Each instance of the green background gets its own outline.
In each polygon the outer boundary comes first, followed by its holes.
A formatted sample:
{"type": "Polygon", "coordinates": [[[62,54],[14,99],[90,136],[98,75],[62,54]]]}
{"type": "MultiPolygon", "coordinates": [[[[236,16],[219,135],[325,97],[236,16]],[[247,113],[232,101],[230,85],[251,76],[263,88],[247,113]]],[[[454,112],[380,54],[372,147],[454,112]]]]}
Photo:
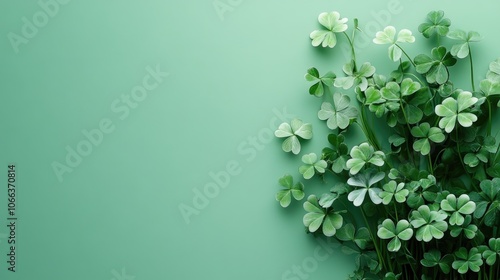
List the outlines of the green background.
{"type": "MultiPolygon", "coordinates": [[[[8,36],[10,32],[21,34],[25,17],[32,22],[35,14],[43,9],[37,2],[0,0],[0,129],[2,134],[0,148],[0,202],[0,279],[113,279],[118,280],[189,279],[345,279],[354,267],[353,259],[337,250],[325,260],[317,260],[314,253],[320,243],[303,231],[301,203],[295,202],[285,211],[273,198],[279,187],[276,180],[285,173],[298,174],[299,158],[282,153],[279,140],[267,137],[281,121],[274,122],[276,110],[287,112],[313,124],[316,137],[303,146],[303,151],[319,153],[326,127],[315,117],[321,101],[307,95],[308,84],[303,78],[306,69],[314,65],[321,71],[333,70],[338,73],[347,60],[344,42],[333,50],[314,49],[310,44],[309,33],[319,27],[317,17],[320,12],[336,10],[351,20],[358,17],[368,39],[388,24],[413,30],[418,42],[406,49],[415,57],[416,47],[428,44],[417,31],[427,12],[434,9],[443,9],[456,28],[479,31],[485,39],[474,48],[477,78],[483,77],[489,62],[500,56],[500,32],[496,23],[500,2],[488,1],[304,1],[249,0],[139,1],[73,1],[59,5],[57,13],[15,52],[8,36]],[[68,146],[74,148],[86,138],[81,131],[95,129],[103,119],[110,119],[115,131],[104,135],[101,143],[60,181],[53,170],[53,162],[65,163],[68,146]],[[8,272],[6,260],[7,166],[15,162],[17,171],[17,273],[8,272]],[[111,108],[114,102],[143,82],[148,66],[153,67],[170,74],[122,120],[111,108]],[[209,200],[209,204],[186,222],[178,207],[183,204],[192,206],[196,191],[215,180],[208,174],[224,171],[228,163],[238,164],[239,174],[230,176],[228,184],[209,200]],[[308,268],[302,275],[283,277],[295,265],[308,268]],[[227,11],[218,13],[213,3],[230,5],[227,11]]],[[[388,60],[386,47],[360,43],[358,61],[371,61],[381,73],[396,65],[388,60]]],[[[463,86],[467,87],[468,65],[463,63],[451,74],[465,77],[463,86]]],[[[314,180],[306,184],[315,191],[326,188],[314,180]]]]}

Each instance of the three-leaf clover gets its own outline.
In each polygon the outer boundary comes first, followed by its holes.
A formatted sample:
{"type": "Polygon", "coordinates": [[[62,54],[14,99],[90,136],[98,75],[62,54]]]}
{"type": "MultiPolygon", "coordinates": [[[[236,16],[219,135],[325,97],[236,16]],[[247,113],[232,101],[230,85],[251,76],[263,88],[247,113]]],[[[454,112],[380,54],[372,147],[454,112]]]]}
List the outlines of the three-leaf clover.
{"type": "Polygon", "coordinates": [[[337,42],[336,33],[343,32],[349,27],[345,23],[349,20],[346,18],[340,18],[340,14],[335,11],[329,13],[325,12],[320,14],[318,20],[321,25],[327,29],[325,30],[316,30],[311,33],[310,37],[312,40],[312,44],[315,48],[321,44],[323,48],[329,46],[327,47],[333,48],[337,42]]]}
{"type": "Polygon", "coordinates": [[[439,36],[446,36],[449,31],[449,26],[451,25],[451,21],[447,18],[444,18],[444,12],[440,10],[441,11],[432,11],[427,14],[428,21],[419,25],[418,29],[424,37],[429,38],[434,34],[436,34],[439,36]]]}
{"type": "Polygon", "coordinates": [[[331,169],[336,173],[340,173],[344,170],[347,170],[346,161],[347,163],[349,151],[347,146],[344,142],[345,138],[342,134],[329,134],[328,137],[328,141],[332,146],[332,148],[328,147],[324,148],[322,152],[323,152],[323,158],[328,160],[331,164],[331,169]]]}
{"type": "Polygon", "coordinates": [[[372,187],[372,186],[385,178],[385,173],[381,172],[375,173],[373,169],[370,169],[351,177],[348,179],[347,183],[352,186],[359,187],[348,194],[348,200],[352,202],[355,206],[359,206],[362,204],[367,193],[374,204],[381,204],[382,200],[379,195],[382,190],[377,187],[372,187]]]}
{"type": "Polygon", "coordinates": [[[279,184],[285,189],[280,190],[276,195],[276,199],[282,207],[287,207],[290,205],[292,195],[295,200],[301,200],[305,197],[304,189],[304,185],[300,182],[293,184],[293,177],[287,174],[283,176],[283,177],[279,179],[279,184]]]}
{"type": "Polygon", "coordinates": [[[349,125],[351,120],[357,118],[358,112],[356,108],[350,106],[350,98],[346,95],[336,92],[333,96],[333,104],[328,102],[323,102],[321,109],[318,113],[318,118],[321,120],[327,120],[327,126],[332,130],[337,128],[344,129],[349,125]]]}
{"type": "Polygon", "coordinates": [[[398,203],[402,203],[406,201],[406,198],[409,194],[409,190],[405,188],[405,183],[402,182],[398,184],[397,183],[394,179],[383,185],[383,190],[379,195],[382,199],[384,205],[388,205],[393,199],[394,198],[398,203]]]}
{"type": "Polygon", "coordinates": [[[319,72],[316,68],[312,67],[312,68],[308,69],[306,75],[305,73],[305,78],[307,81],[316,82],[310,87],[309,92],[310,94],[319,97],[323,96],[325,89],[325,87],[329,87],[333,86],[336,75],[332,72],[327,72],[324,76],[320,76],[319,72]]]}
{"type": "Polygon", "coordinates": [[[378,237],[382,239],[391,239],[387,246],[388,250],[392,252],[398,252],[401,246],[401,240],[408,241],[413,235],[413,230],[410,225],[410,223],[406,220],[399,220],[395,226],[393,221],[389,219],[385,219],[379,227],[377,233],[378,237]]]}
{"type": "Polygon", "coordinates": [[[424,257],[420,262],[423,266],[428,267],[430,267],[439,266],[443,272],[443,273],[447,274],[449,273],[451,268],[451,264],[454,260],[453,255],[449,254],[445,255],[446,256],[441,257],[441,253],[438,249],[433,249],[428,252],[424,253],[424,257]]]}
{"type": "Polygon", "coordinates": [[[444,232],[448,229],[448,225],[445,221],[447,214],[437,211],[430,209],[428,205],[421,205],[418,209],[411,212],[411,223],[414,228],[417,229],[415,236],[418,241],[430,242],[433,238],[438,239],[443,238],[444,232]]]}
{"type": "Polygon", "coordinates": [[[469,215],[473,213],[476,208],[476,204],[472,201],[470,201],[470,197],[466,194],[461,194],[458,198],[453,194],[449,194],[445,199],[441,201],[440,205],[441,209],[449,213],[450,214],[449,225],[462,225],[464,222],[464,215],[469,215]]]}
{"type": "Polygon", "coordinates": [[[430,145],[430,141],[436,143],[440,143],[445,140],[445,136],[440,128],[434,127],[430,127],[429,123],[425,122],[419,125],[412,128],[411,133],[414,137],[422,139],[416,140],[413,144],[413,149],[418,152],[419,152],[423,155],[429,154],[431,146],[430,145]]]}
{"type": "Polygon", "coordinates": [[[356,174],[364,167],[366,163],[370,163],[377,166],[383,166],[384,164],[385,154],[381,151],[375,151],[373,147],[369,144],[365,142],[359,145],[360,146],[355,146],[351,149],[350,153],[351,159],[348,160],[346,164],[352,175],[356,174]]]}
{"type": "Polygon", "coordinates": [[[324,160],[318,160],[318,156],[314,153],[310,153],[302,156],[302,160],[305,165],[300,166],[299,169],[299,173],[302,174],[305,179],[309,179],[312,178],[316,171],[320,173],[324,173],[327,166],[327,162],[324,160]]]}
{"type": "Polygon", "coordinates": [[[344,77],[338,77],[335,81],[333,86],[341,88],[340,87],[344,89],[348,89],[355,85],[358,86],[361,91],[365,91],[368,86],[368,79],[374,74],[376,70],[374,66],[373,66],[368,62],[363,63],[358,71],[354,71],[354,67],[355,65],[353,61],[351,61],[343,66],[343,71],[348,76],[344,77]]]}
{"type": "Polygon", "coordinates": [[[300,152],[301,146],[298,137],[305,139],[311,139],[313,135],[312,132],[312,125],[308,123],[304,123],[298,119],[292,119],[291,124],[286,123],[282,123],[275,132],[275,136],[281,138],[286,138],[283,143],[282,146],[283,151],[288,152],[292,151],[292,153],[297,154],[300,152]]]}
{"type": "Polygon", "coordinates": [[[421,54],[415,57],[414,61],[416,65],[416,71],[421,74],[425,74],[427,82],[432,83],[444,84],[448,81],[449,77],[449,72],[447,67],[452,66],[456,63],[456,59],[448,52],[444,46],[440,46],[432,49],[431,54],[432,58],[424,54],[421,54]]]}
{"type": "Polygon", "coordinates": [[[497,260],[497,257],[500,256],[500,238],[490,238],[488,243],[489,247],[489,248],[484,251],[482,255],[485,260],[487,264],[491,266],[495,264],[497,260]]]}
{"type": "Polygon", "coordinates": [[[479,193],[471,193],[471,196],[476,203],[476,210],[474,213],[474,217],[478,219],[484,217],[484,223],[488,226],[492,227],[497,221],[500,214],[500,178],[495,178],[491,180],[483,180],[480,184],[480,189],[483,190],[479,193]]]}
{"type": "Polygon", "coordinates": [[[403,29],[399,31],[396,39],[395,37],[396,33],[396,29],[392,26],[386,26],[383,31],[378,31],[375,38],[372,40],[376,44],[390,44],[388,51],[389,58],[394,61],[398,61],[401,57],[403,53],[402,48],[397,44],[402,42],[411,43],[415,42],[415,37],[413,36],[411,31],[407,29],[403,29]]]}
{"type": "Polygon", "coordinates": [[[326,209],[322,207],[318,204],[318,198],[314,195],[310,195],[307,200],[303,205],[304,208],[308,213],[305,214],[303,218],[303,222],[310,232],[316,232],[321,225],[323,233],[327,236],[334,236],[337,230],[342,227],[343,223],[343,217],[339,213],[335,212],[331,209],[326,209]]]}
{"type": "Polygon", "coordinates": [[[479,272],[480,268],[483,264],[483,260],[479,251],[476,247],[471,248],[469,252],[467,252],[467,248],[462,247],[455,252],[456,260],[452,264],[453,269],[457,270],[461,274],[466,274],[469,269],[475,272],[479,272]]]}
{"type": "Polygon", "coordinates": [[[452,55],[462,59],[468,56],[470,52],[470,47],[469,42],[477,42],[481,40],[481,35],[477,32],[471,31],[467,33],[462,30],[453,30],[448,33],[447,37],[451,39],[460,41],[460,43],[453,46],[452,47],[450,52],[452,55]]]}
{"type": "Polygon", "coordinates": [[[440,104],[436,106],[435,111],[436,115],[442,117],[439,123],[439,127],[443,129],[448,133],[449,133],[455,128],[457,121],[461,126],[466,127],[470,127],[478,119],[477,116],[472,113],[463,111],[469,108],[477,102],[478,98],[472,96],[472,93],[467,91],[461,91],[456,99],[452,97],[448,97],[440,104]]]}
{"type": "Polygon", "coordinates": [[[450,235],[453,237],[457,237],[463,232],[465,236],[469,239],[473,239],[476,235],[478,230],[478,228],[475,224],[471,224],[472,218],[470,215],[466,215],[463,224],[459,226],[454,226],[450,227],[450,235]]]}

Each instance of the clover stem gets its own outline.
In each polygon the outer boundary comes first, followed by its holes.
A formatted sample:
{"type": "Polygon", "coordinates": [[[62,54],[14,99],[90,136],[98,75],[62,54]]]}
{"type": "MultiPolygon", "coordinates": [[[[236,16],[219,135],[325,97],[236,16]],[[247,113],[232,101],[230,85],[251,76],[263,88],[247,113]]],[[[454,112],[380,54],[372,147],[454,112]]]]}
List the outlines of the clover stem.
{"type": "Polygon", "coordinates": [[[429,170],[432,175],[434,175],[433,165],[432,162],[431,154],[429,151],[428,155],[429,169],[431,170],[429,170]]]}
{"type": "Polygon", "coordinates": [[[470,72],[471,77],[471,81],[472,87],[473,92],[475,92],[474,74],[473,60],[472,55],[472,51],[468,42],[469,48],[469,54],[470,66],[471,74],[470,72]]]}
{"type": "Polygon", "coordinates": [[[394,207],[395,214],[396,216],[396,220],[399,221],[397,207],[396,208],[396,203],[393,203],[394,207]]]}
{"type": "Polygon", "coordinates": [[[466,172],[470,177],[470,174],[468,173],[464,163],[463,159],[461,155],[461,151],[459,142],[458,141],[459,137],[458,130],[458,126],[456,129],[456,135],[457,143],[456,141],[457,146],[457,150],[459,159],[464,170],[464,172],[466,172]]]}
{"type": "Polygon", "coordinates": [[[413,66],[414,67],[416,67],[415,63],[413,61],[406,52],[406,51],[397,44],[395,44],[404,54],[406,56],[413,66]]]}
{"type": "Polygon", "coordinates": [[[405,73],[406,75],[411,76],[418,80],[418,81],[421,85],[425,85],[424,84],[421,79],[416,76],[415,74],[411,73],[405,73]]]}
{"type": "Polygon", "coordinates": [[[379,262],[382,267],[382,269],[387,268],[387,267],[381,254],[380,251],[378,244],[373,234],[369,223],[366,217],[366,215],[364,209],[361,207],[360,207],[363,219],[364,219],[366,226],[369,232],[371,238],[373,242],[379,261],[379,262]]]}
{"type": "MultiPolygon", "coordinates": [[[[405,245],[405,249],[407,253],[405,253],[405,256],[408,262],[413,273],[415,278],[413,279],[418,279],[418,277],[415,269],[413,265],[408,256],[408,255],[412,255],[411,253],[405,245]]],[[[422,251],[425,252],[425,251],[426,250],[422,251]]]]}
{"type": "MultiPolygon", "coordinates": [[[[352,60],[354,63],[353,68],[353,72],[355,72],[357,71],[356,66],[356,56],[353,41],[347,34],[345,31],[343,33],[346,37],[350,45],[351,49],[352,60]]],[[[354,36],[353,34],[353,38],[354,40],[354,36]]]]}
{"type": "Polygon", "coordinates": [[[490,100],[487,97],[486,99],[488,106],[488,115],[487,132],[487,136],[489,136],[491,135],[492,123],[492,108],[490,100]]]}
{"type": "Polygon", "coordinates": [[[363,105],[361,109],[361,124],[359,124],[365,135],[372,146],[377,150],[381,150],[380,145],[372,130],[371,130],[367,124],[366,117],[365,107],[363,105]]]}
{"type": "Polygon", "coordinates": [[[489,279],[494,279],[493,276],[493,266],[490,266],[489,271],[489,279]]]}

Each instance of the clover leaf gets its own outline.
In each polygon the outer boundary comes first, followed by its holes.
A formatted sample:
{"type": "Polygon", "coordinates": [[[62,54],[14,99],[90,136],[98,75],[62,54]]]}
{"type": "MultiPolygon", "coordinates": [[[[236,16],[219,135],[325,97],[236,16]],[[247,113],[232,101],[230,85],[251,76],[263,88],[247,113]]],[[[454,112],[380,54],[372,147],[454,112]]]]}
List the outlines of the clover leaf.
{"type": "Polygon", "coordinates": [[[411,212],[411,222],[410,222],[415,229],[418,229],[415,236],[418,241],[430,242],[433,238],[438,239],[443,238],[445,232],[448,228],[448,224],[444,221],[448,216],[444,213],[430,209],[428,205],[421,205],[418,209],[411,212]]]}
{"type": "Polygon", "coordinates": [[[450,53],[454,56],[462,59],[468,56],[470,52],[470,47],[469,42],[477,42],[481,40],[481,37],[479,33],[472,31],[467,33],[462,30],[455,30],[448,33],[447,37],[451,39],[460,41],[460,43],[452,46],[450,53]]]}
{"type": "Polygon", "coordinates": [[[283,151],[288,152],[292,151],[292,153],[297,154],[300,152],[301,146],[298,137],[305,139],[311,139],[313,134],[312,133],[312,125],[308,123],[304,123],[298,119],[292,119],[291,124],[286,123],[282,123],[275,132],[275,136],[281,138],[286,138],[283,143],[282,146],[283,151]]]}
{"type": "Polygon", "coordinates": [[[472,93],[467,91],[463,91],[458,94],[457,99],[450,97],[446,98],[442,103],[436,106],[435,111],[436,115],[442,117],[439,123],[439,127],[443,129],[448,133],[449,133],[455,128],[457,121],[461,126],[466,127],[470,127],[478,119],[477,116],[472,113],[463,111],[469,108],[477,102],[478,102],[478,98],[472,96],[472,93]]]}
{"type": "Polygon", "coordinates": [[[441,209],[445,211],[450,214],[449,225],[462,225],[464,222],[464,215],[469,215],[473,213],[476,208],[476,204],[472,201],[470,201],[470,197],[466,194],[461,194],[458,198],[453,194],[449,194],[446,199],[442,200],[440,205],[441,209]]]}
{"type": "Polygon", "coordinates": [[[500,58],[497,59],[489,64],[489,69],[486,75],[486,78],[489,80],[496,82],[500,82],[500,58]]]}
{"type": "Polygon", "coordinates": [[[491,266],[495,264],[497,260],[497,257],[500,256],[500,238],[490,238],[488,243],[489,247],[488,249],[484,251],[482,255],[485,260],[487,264],[491,266]]]}
{"type": "Polygon", "coordinates": [[[293,177],[287,174],[283,176],[283,177],[279,179],[279,184],[286,189],[279,191],[276,195],[276,199],[282,207],[287,207],[290,205],[292,195],[295,200],[301,200],[305,197],[304,189],[304,185],[300,182],[293,184],[293,177]]]}
{"type": "Polygon", "coordinates": [[[409,195],[409,190],[405,188],[405,183],[402,182],[398,184],[397,183],[394,179],[383,185],[383,190],[379,195],[383,200],[383,205],[387,205],[391,202],[393,198],[399,203],[402,203],[406,201],[406,197],[409,195]]]}
{"type": "Polygon", "coordinates": [[[327,47],[333,48],[337,43],[336,33],[343,32],[349,27],[345,23],[349,20],[346,18],[340,18],[340,14],[335,11],[329,13],[325,12],[320,14],[318,18],[319,23],[327,30],[316,30],[310,33],[310,37],[312,40],[312,45],[315,47],[322,45],[322,47],[327,47]]]}
{"type": "Polygon", "coordinates": [[[348,89],[354,86],[359,86],[361,91],[365,91],[368,86],[368,78],[372,77],[376,70],[374,66],[373,66],[368,62],[363,63],[358,71],[354,72],[355,64],[353,60],[343,66],[343,71],[348,76],[344,77],[339,77],[334,81],[334,86],[339,88],[348,89]]]}
{"type": "Polygon", "coordinates": [[[444,273],[448,275],[451,269],[451,264],[453,260],[454,260],[453,255],[449,254],[446,255],[441,258],[441,253],[438,249],[433,249],[428,252],[424,253],[424,257],[420,262],[423,266],[428,267],[430,267],[439,266],[443,272],[444,273]]]}
{"type": "Polygon", "coordinates": [[[303,218],[303,224],[307,227],[310,232],[316,232],[322,225],[322,230],[325,236],[334,236],[337,230],[341,228],[343,224],[343,217],[339,213],[335,212],[331,209],[326,209],[322,207],[318,204],[318,198],[314,195],[310,195],[307,200],[303,205],[303,207],[307,212],[303,218]]]}
{"type": "Polygon", "coordinates": [[[464,163],[471,167],[476,167],[481,162],[488,163],[489,159],[488,158],[490,153],[494,155],[497,151],[496,139],[494,137],[490,136],[487,137],[477,136],[475,142],[471,143],[468,147],[471,151],[465,155],[464,159],[464,163]]]}
{"type": "Polygon", "coordinates": [[[305,73],[305,78],[306,80],[311,82],[315,82],[309,89],[309,93],[318,97],[324,96],[323,95],[325,91],[325,87],[329,87],[333,86],[336,75],[332,72],[327,72],[324,76],[320,76],[319,72],[316,68],[312,67],[312,68],[308,69],[306,75],[305,73]]]}
{"type": "Polygon", "coordinates": [[[457,237],[463,232],[467,239],[472,239],[476,236],[478,229],[478,228],[475,224],[471,224],[472,220],[472,218],[470,215],[466,215],[463,224],[450,227],[450,235],[453,237],[457,237]]]}
{"type": "Polygon", "coordinates": [[[447,67],[452,66],[456,63],[456,59],[448,52],[444,46],[440,46],[432,49],[431,54],[432,58],[424,54],[421,54],[415,57],[414,61],[416,65],[416,71],[421,74],[425,75],[427,82],[431,83],[443,84],[447,82],[449,78],[449,72],[447,67]]]}
{"type": "Polygon", "coordinates": [[[427,14],[427,22],[420,24],[418,28],[419,32],[421,32],[424,37],[429,38],[434,34],[436,34],[439,36],[446,36],[449,31],[449,26],[451,25],[451,21],[447,18],[444,18],[444,12],[440,10],[441,11],[432,11],[427,14]]]}
{"type": "Polygon", "coordinates": [[[440,128],[434,127],[430,127],[429,123],[425,122],[419,125],[412,128],[411,133],[414,137],[423,139],[416,140],[413,144],[413,149],[418,152],[419,152],[423,155],[429,154],[431,148],[430,141],[436,143],[440,143],[445,140],[445,136],[440,128]]]}
{"type": "Polygon", "coordinates": [[[316,171],[320,173],[324,173],[327,166],[327,162],[324,160],[318,160],[318,156],[314,153],[310,153],[302,156],[302,161],[306,165],[302,165],[299,169],[299,173],[303,175],[304,179],[308,179],[312,178],[316,171]]]}
{"type": "Polygon", "coordinates": [[[345,138],[342,134],[330,134],[328,137],[328,141],[332,146],[332,148],[328,147],[324,148],[322,152],[323,152],[323,158],[330,162],[331,162],[331,169],[336,173],[340,173],[344,170],[348,170],[346,164],[348,157],[349,151],[347,146],[344,142],[345,138]]]}
{"type": "Polygon", "coordinates": [[[352,186],[359,187],[348,194],[348,200],[354,203],[354,205],[359,207],[362,204],[367,193],[374,204],[381,204],[382,200],[379,195],[382,190],[376,187],[372,187],[372,186],[385,178],[385,173],[381,172],[375,173],[374,169],[369,169],[352,177],[348,179],[347,183],[352,186]]]}
{"type": "Polygon", "coordinates": [[[344,129],[348,127],[351,121],[357,117],[358,112],[356,108],[350,106],[350,98],[346,95],[336,92],[333,96],[333,104],[328,102],[323,102],[321,109],[318,113],[318,118],[321,120],[327,120],[327,126],[332,130],[337,128],[344,129]]]}
{"type": "Polygon", "coordinates": [[[396,33],[396,29],[392,26],[386,26],[383,31],[378,31],[375,38],[372,40],[376,44],[390,44],[388,51],[389,58],[394,61],[398,61],[402,56],[403,52],[401,48],[398,43],[402,42],[411,43],[415,42],[415,37],[413,36],[411,31],[407,29],[403,29],[399,31],[396,39],[395,37],[396,33]]]}
{"type": "Polygon", "coordinates": [[[369,144],[365,142],[359,145],[360,146],[355,146],[351,149],[350,154],[351,158],[347,161],[346,165],[352,175],[356,174],[368,163],[378,166],[384,166],[385,154],[381,151],[375,151],[373,147],[369,144]]]}
{"type": "Polygon", "coordinates": [[[483,180],[480,184],[480,189],[483,190],[479,193],[471,193],[471,196],[476,203],[476,210],[474,213],[474,218],[482,218],[484,215],[484,223],[488,226],[492,226],[497,223],[498,218],[500,215],[500,178],[494,178],[491,180],[483,180]]]}
{"type": "Polygon", "coordinates": [[[468,253],[466,247],[462,247],[455,252],[456,260],[452,264],[453,269],[457,270],[461,274],[466,274],[469,269],[475,272],[479,272],[480,268],[483,264],[483,261],[481,257],[481,253],[479,251],[476,247],[471,248],[468,253]]]}
{"type": "Polygon", "coordinates": [[[389,219],[385,219],[379,227],[376,235],[382,239],[391,239],[387,246],[388,250],[392,252],[397,252],[401,247],[401,240],[408,241],[413,235],[413,229],[411,228],[410,223],[406,220],[399,220],[395,226],[393,221],[389,219]]]}

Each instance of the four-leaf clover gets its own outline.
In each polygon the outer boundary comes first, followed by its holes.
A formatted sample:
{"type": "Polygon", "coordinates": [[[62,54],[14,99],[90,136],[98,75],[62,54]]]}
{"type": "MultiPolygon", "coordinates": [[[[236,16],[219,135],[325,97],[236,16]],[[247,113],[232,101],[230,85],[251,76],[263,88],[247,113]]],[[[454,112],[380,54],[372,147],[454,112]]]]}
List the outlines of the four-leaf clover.
{"type": "Polygon", "coordinates": [[[476,247],[471,248],[469,252],[467,252],[467,248],[462,247],[457,251],[455,252],[456,260],[452,264],[453,269],[457,270],[461,274],[466,274],[469,269],[475,272],[479,272],[480,268],[483,264],[483,260],[479,251],[476,247]]]}
{"type": "Polygon", "coordinates": [[[337,42],[336,33],[343,32],[349,27],[345,23],[349,20],[346,18],[340,18],[340,14],[334,11],[329,13],[325,12],[319,15],[318,20],[322,26],[326,28],[326,30],[316,30],[311,33],[310,37],[312,40],[312,45],[316,47],[321,44],[323,48],[329,46],[327,47],[333,48],[337,42]]]}
{"type": "Polygon", "coordinates": [[[358,112],[356,108],[350,106],[350,98],[346,95],[336,92],[333,96],[333,104],[328,102],[323,102],[321,109],[318,113],[318,118],[321,120],[327,120],[327,126],[332,130],[337,128],[344,129],[349,125],[351,120],[357,118],[358,112]]]}
{"type": "Polygon", "coordinates": [[[428,205],[422,205],[416,210],[412,211],[411,216],[411,222],[410,222],[415,229],[418,229],[415,236],[418,241],[430,242],[433,238],[438,239],[443,238],[444,232],[448,229],[448,225],[445,221],[447,214],[437,211],[431,210],[428,205]]]}
{"type": "Polygon", "coordinates": [[[429,38],[434,34],[436,34],[439,36],[446,36],[449,31],[449,26],[451,25],[451,21],[447,18],[444,18],[444,12],[440,10],[441,11],[433,11],[429,12],[427,16],[428,22],[423,23],[419,25],[418,29],[424,37],[429,38]]]}
{"type": "Polygon", "coordinates": [[[469,108],[477,102],[478,98],[472,96],[472,93],[467,91],[463,91],[459,93],[457,98],[449,97],[443,100],[442,104],[437,105],[435,109],[436,115],[442,117],[439,123],[439,127],[443,129],[448,133],[449,133],[455,128],[457,120],[461,126],[466,127],[470,127],[478,119],[477,116],[472,113],[463,111],[469,108]]]}
{"type": "Polygon", "coordinates": [[[343,66],[343,71],[348,76],[344,77],[339,77],[334,81],[334,86],[339,88],[348,89],[354,85],[359,86],[360,91],[365,91],[368,86],[368,79],[374,74],[376,70],[374,66],[373,66],[368,62],[363,63],[359,70],[355,72],[354,69],[354,62],[352,61],[343,66]]]}
{"type": "Polygon", "coordinates": [[[288,152],[292,151],[292,153],[297,154],[300,152],[301,146],[298,137],[305,139],[311,139],[313,134],[312,133],[312,125],[308,123],[304,123],[298,119],[292,119],[291,124],[286,123],[282,123],[275,132],[275,136],[281,138],[286,138],[283,143],[282,146],[283,151],[288,152]]]}
{"type": "Polygon", "coordinates": [[[461,194],[458,198],[453,194],[449,194],[445,199],[440,202],[441,209],[451,214],[450,216],[449,223],[451,225],[462,225],[464,222],[464,215],[469,215],[473,213],[476,208],[476,204],[472,201],[470,201],[470,197],[466,194],[461,194]]]}
{"type": "Polygon", "coordinates": [[[391,44],[388,50],[389,58],[394,61],[398,61],[402,56],[403,52],[398,43],[404,42],[411,43],[415,42],[415,37],[413,36],[411,31],[407,29],[403,29],[399,31],[396,39],[395,37],[396,33],[396,29],[392,26],[386,26],[383,31],[376,32],[376,37],[372,40],[376,44],[391,44]]]}
{"type": "Polygon", "coordinates": [[[282,207],[288,207],[291,202],[291,197],[297,200],[301,200],[305,197],[304,189],[304,185],[300,182],[293,184],[293,177],[287,174],[283,176],[283,177],[279,179],[279,184],[286,189],[279,191],[276,195],[276,199],[282,207]]]}

